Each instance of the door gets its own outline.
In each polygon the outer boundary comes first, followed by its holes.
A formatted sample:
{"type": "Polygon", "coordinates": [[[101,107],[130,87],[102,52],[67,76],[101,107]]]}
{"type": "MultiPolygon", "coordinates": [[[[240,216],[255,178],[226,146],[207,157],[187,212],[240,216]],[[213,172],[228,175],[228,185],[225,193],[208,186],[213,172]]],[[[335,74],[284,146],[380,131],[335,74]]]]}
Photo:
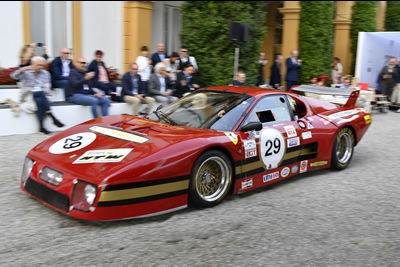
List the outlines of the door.
{"type": "Polygon", "coordinates": [[[295,109],[293,107],[292,99],[283,94],[264,96],[256,103],[245,119],[242,125],[245,125],[251,122],[261,122],[263,127],[260,131],[249,133],[247,139],[243,141],[244,147],[244,155],[242,167],[242,178],[247,178],[252,177],[254,181],[254,187],[260,187],[272,181],[288,177],[299,172],[301,168],[301,162],[316,157],[318,153],[318,143],[313,141],[311,133],[303,119],[299,119],[295,109]]]}

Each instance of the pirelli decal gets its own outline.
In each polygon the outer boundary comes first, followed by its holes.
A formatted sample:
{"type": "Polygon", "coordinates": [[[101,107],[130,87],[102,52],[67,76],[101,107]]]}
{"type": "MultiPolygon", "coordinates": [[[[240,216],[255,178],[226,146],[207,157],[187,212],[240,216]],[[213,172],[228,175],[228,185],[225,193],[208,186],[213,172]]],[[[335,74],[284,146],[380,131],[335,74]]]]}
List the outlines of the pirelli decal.
{"type": "Polygon", "coordinates": [[[169,198],[186,194],[188,193],[189,181],[190,176],[184,176],[180,177],[177,177],[159,180],[117,185],[107,186],[101,193],[97,207],[106,207],[124,205],[134,204],[169,198]]]}
{"type": "MultiPolygon", "coordinates": [[[[318,154],[318,142],[308,144],[286,149],[286,153],[285,153],[281,162],[278,167],[286,166],[303,160],[307,160],[316,158],[318,154]]],[[[255,157],[256,158],[250,158],[243,161],[243,165],[241,161],[235,161],[236,179],[242,179],[242,174],[246,173],[247,176],[250,176],[261,173],[266,172],[263,162],[259,158],[255,157]]]]}

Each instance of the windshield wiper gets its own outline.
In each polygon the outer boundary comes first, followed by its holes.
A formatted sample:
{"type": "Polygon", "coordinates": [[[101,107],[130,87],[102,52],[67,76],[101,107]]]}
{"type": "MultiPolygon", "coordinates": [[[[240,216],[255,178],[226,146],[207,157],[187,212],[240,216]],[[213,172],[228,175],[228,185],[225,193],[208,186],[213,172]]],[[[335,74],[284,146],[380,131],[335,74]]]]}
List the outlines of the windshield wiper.
{"type": "Polygon", "coordinates": [[[170,124],[174,126],[179,124],[177,123],[172,119],[164,113],[161,111],[162,105],[160,105],[154,112],[156,116],[157,116],[160,121],[163,120],[170,124]]]}

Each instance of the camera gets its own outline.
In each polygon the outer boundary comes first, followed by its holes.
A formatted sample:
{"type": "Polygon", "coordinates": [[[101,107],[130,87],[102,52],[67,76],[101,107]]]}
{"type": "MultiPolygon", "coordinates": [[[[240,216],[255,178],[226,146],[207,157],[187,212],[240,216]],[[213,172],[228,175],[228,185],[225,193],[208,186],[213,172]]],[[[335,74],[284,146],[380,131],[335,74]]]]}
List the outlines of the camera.
{"type": "Polygon", "coordinates": [[[39,42],[40,43],[37,43],[38,48],[39,47],[42,47],[44,44],[39,42]]]}

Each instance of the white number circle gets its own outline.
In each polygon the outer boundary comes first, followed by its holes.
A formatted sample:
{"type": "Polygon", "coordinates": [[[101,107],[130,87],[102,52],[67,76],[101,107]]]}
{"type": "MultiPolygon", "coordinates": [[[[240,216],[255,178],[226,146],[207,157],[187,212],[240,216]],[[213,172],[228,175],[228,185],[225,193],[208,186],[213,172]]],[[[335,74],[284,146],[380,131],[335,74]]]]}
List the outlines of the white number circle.
{"type": "Polygon", "coordinates": [[[85,132],[83,133],[82,133],[71,135],[60,140],[55,143],[50,147],[49,152],[55,154],[62,154],[72,152],[83,148],[87,146],[93,142],[96,138],[96,134],[94,133],[89,132],[85,132]]]}
{"type": "Polygon", "coordinates": [[[283,135],[282,136],[281,132],[273,128],[264,128],[260,133],[260,157],[264,164],[266,169],[277,168],[281,161],[285,152],[285,148],[286,148],[283,135]]]}

